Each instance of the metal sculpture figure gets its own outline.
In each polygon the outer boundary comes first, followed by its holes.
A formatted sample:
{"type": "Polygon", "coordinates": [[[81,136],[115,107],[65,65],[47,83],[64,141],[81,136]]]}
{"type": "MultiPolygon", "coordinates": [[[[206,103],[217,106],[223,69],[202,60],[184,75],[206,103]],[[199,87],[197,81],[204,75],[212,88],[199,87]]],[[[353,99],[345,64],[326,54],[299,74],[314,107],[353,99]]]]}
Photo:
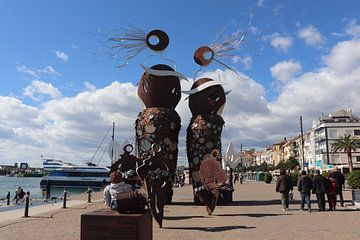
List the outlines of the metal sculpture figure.
{"type": "Polygon", "coordinates": [[[147,191],[149,195],[152,213],[156,221],[162,226],[163,212],[164,205],[171,202],[172,194],[172,188],[174,181],[176,169],[178,152],[178,137],[180,129],[180,118],[176,111],[174,110],[179,101],[181,96],[180,85],[180,79],[172,68],[166,65],[155,65],[149,69],[145,69],[145,72],[140,80],[138,87],[138,94],[146,108],[140,112],[135,123],[136,137],[139,158],[144,161],[151,153],[153,144],[159,145],[157,153],[150,157],[148,165],[146,164],[147,173],[143,174],[139,173],[141,177],[145,178],[147,191]]]}
{"type": "MultiPolygon", "coordinates": [[[[142,164],[137,169],[138,175],[144,180],[150,203],[151,212],[156,221],[162,226],[163,214],[164,205],[171,202],[173,192],[172,188],[175,178],[178,153],[178,137],[180,129],[180,118],[175,109],[181,97],[180,79],[186,79],[184,76],[177,72],[170,66],[163,64],[157,64],[149,68],[142,65],[144,72],[138,83],[138,95],[145,107],[139,114],[135,122],[137,154],[142,164]]],[[[147,48],[160,53],[165,50],[169,43],[169,37],[163,30],[153,30],[146,34],[146,33],[136,28],[132,27],[132,29],[119,36],[109,39],[117,44],[113,49],[126,50],[126,64],[143,50],[147,48]],[[151,41],[155,39],[158,41],[151,41]]]]}
{"type": "Polygon", "coordinates": [[[203,160],[200,166],[199,174],[202,186],[194,190],[199,195],[199,199],[205,203],[207,212],[210,216],[215,208],[217,203],[218,197],[219,199],[220,189],[225,186],[228,179],[218,160],[220,156],[218,150],[214,149],[211,153],[211,156],[203,160]]]}
{"type": "Polygon", "coordinates": [[[144,210],[147,200],[144,188],[142,188],[140,180],[136,173],[136,168],[141,164],[138,158],[129,154],[133,151],[133,147],[130,143],[123,148],[124,152],[116,162],[111,165],[110,174],[111,184],[106,187],[104,191],[104,197],[107,204],[112,210],[116,210],[121,213],[134,212],[139,212],[144,210]]]}
{"type": "MultiPolygon", "coordinates": [[[[192,115],[187,131],[186,145],[190,171],[194,192],[194,199],[195,203],[200,204],[205,202],[209,215],[214,210],[218,197],[210,198],[205,198],[200,196],[197,190],[204,187],[207,183],[203,181],[200,172],[203,163],[215,149],[218,153],[215,159],[221,164],[221,135],[224,125],[224,121],[221,116],[226,100],[226,94],[220,81],[208,78],[200,78],[195,81],[189,91],[182,91],[189,95],[189,105],[192,115]]],[[[209,46],[203,46],[197,49],[194,54],[194,61],[201,66],[197,73],[201,70],[202,67],[206,67],[214,61],[235,72],[240,79],[242,79],[236,72],[227,65],[217,60],[222,57],[233,56],[231,52],[244,38],[244,34],[237,32],[229,38],[224,38],[221,43],[214,43],[209,46]]],[[[225,187],[233,193],[231,187],[225,187]]],[[[195,73],[194,80],[196,75],[195,73]]]]}
{"type": "MultiPolygon", "coordinates": [[[[224,88],[219,83],[209,78],[202,78],[195,81],[189,93],[189,105],[192,115],[187,131],[186,145],[187,147],[187,154],[192,182],[194,190],[202,186],[201,178],[199,174],[200,167],[203,160],[210,156],[211,152],[215,149],[218,150],[219,154],[217,161],[221,162],[221,135],[224,123],[221,113],[226,100],[224,88]]],[[[195,203],[199,204],[202,202],[199,197],[194,191],[194,199],[195,203]]]]}

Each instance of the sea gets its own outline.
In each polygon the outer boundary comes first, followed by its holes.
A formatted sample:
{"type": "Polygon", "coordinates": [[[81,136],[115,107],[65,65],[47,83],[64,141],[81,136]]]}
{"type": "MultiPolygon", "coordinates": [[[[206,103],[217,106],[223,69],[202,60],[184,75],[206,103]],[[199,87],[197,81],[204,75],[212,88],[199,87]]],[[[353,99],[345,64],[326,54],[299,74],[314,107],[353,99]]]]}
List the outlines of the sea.
{"type": "MultiPolygon", "coordinates": [[[[43,179],[40,177],[16,177],[0,176],[0,199],[5,198],[9,191],[12,199],[15,195],[15,192],[18,187],[22,187],[25,192],[29,191],[32,198],[36,198],[40,199],[44,198],[42,189],[40,187],[40,181],[43,179]]],[[[51,197],[55,197],[60,198],[63,194],[63,189],[59,188],[51,188],[51,197]]],[[[72,195],[77,194],[85,193],[86,189],[78,189],[68,188],[68,193],[72,195]]]]}

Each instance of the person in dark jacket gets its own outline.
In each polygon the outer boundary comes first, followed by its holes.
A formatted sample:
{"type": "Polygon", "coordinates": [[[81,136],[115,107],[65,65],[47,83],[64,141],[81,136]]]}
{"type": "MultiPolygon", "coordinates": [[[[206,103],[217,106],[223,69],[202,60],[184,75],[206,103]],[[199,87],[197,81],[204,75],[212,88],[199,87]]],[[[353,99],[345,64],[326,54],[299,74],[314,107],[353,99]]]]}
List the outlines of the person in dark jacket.
{"type": "Polygon", "coordinates": [[[329,207],[329,211],[332,211],[336,209],[336,183],[335,179],[334,179],[330,177],[330,173],[328,171],[327,176],[327,195],[329,207]]]}
{"type": "Polygon", "coordinates": [[[300,191],[301,197],[301,210],[304,210],[305,200],[307,203],[308,211],[311,212],[311,201],[310,199],[311,191],[313,187],[313,183],[311,178],[307,175],[306,171],[302,171],[301,176],[299,179],[297,185],[299,193],[300,191]]]}
{"type": "Polygon", "coordinates": [[[342,191],[345,182],[345,178],[344,176],[341,172],[339,168],[336,168],[336,171],[331,173],[330,177],[334,179],[335,179],[336,183],[336,196],[339,195],[340,199],[340,203],[342,207],[344,207],[344,203],[342,191]]]}
{"type": "Polygon", "coordinates": [[[276,185],[276,192],[281,193],[281,201],[283,209],[283,211],[287,211],[289,208],[289,191],[291,191],[293,190],[293,186],[291,177],[287,175],[286,176],[286,171],[287,170],[283,169],[281,170],[280,171],[280,175],[278,178],[276,185]]]}
{"type": "Polygon", "coordinates": [[[320,174],[320,170],[316,170],[316,174],[313,180],[313,193],[317,194],[316,195],[319,209],[319,211],[325,211],[325,194],[327,191],[327,181],[325,177],[320,174]]]}

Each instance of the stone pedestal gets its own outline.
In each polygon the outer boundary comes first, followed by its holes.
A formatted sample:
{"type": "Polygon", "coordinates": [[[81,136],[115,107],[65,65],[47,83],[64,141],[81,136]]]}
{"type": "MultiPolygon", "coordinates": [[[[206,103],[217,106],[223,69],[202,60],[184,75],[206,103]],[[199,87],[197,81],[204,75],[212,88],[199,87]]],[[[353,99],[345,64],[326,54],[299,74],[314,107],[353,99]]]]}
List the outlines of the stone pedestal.
{"type": "Polygon", "coordinates": [[[121,214],[108,208],[86,213],[81,216],[81,240],[96,240],[100,239],[113,240],[152,240],[152,219],[149,210],[144,211],[143,213],[133,214],[121,214]]]}

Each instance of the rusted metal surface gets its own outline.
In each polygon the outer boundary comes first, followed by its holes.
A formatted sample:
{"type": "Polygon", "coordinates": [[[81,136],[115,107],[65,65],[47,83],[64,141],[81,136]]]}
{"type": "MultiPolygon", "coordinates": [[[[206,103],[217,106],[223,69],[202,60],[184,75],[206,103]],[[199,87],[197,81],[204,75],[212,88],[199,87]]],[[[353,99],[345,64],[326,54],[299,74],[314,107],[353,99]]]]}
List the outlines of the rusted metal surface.
{"type": "Polygon", "coordinates": [[[196,63],[203,67],[207,66],[213,61],[214,57],[214,52],[210,47],[206,46],[202,46],[197,49],[194,54],[194,59],[196,63]]]}
{"type": "MultiPolygon", "coordinates": [[[[203,90],[189,96],[189,107],[191,111],[193,116],[200,115],[204,115],[217,114],[220,108],[225,105],[226,98],[224,90],[221,85],[215,85],[207,88],[203,90]]],[[[200,87],[201,85],[215,80],[207,78],[198,79],[193,85],[192,89],[200,87]]]]}
{"type": "Polygon", "coordinates": [[[83,214],[81,216],[81,233],[80,240],[96,240],[100,239],[113,240],[121,239],[136,240],[153,240],[152,221],[150,211],[146,210],[142,213],[128,214],[122,214],[115,211],[110,210],[109,208],[105,208],[83,214]]]}
{"type": "Polygon", "coordinates": [[[207,158],[203,160],[200,166],[199,174],[202,186],[204,186],[204,190],[197,193],[202,201],[205,202],[206,209],[208,214],[211,215],[215,209],[219,195],[219,189],[227,180],[226,174],[222,168],[220,163],[218,160],[220,156],[216,154],[220,154],[218,150],[213,150],[212,156],[207,158]]]}
{"type": "MultiPolygon", "coordinates": [[[[156,107],[175,109],[176,106],[180,100],[181,96],[181,89],[179,77],[175,76],[157,76],[144,72],[139,82],[138,87],[138,95],[144,104],[147,108],[156,107]]],[[[152,66],[151,69],[160,70],[170,71],[174,71],[171,67],[161,64],[157,64],[159,65],[152,66]]]]}
{"type": "Polygon", "coordinates": [[[140,163],[138,157],[137,159],[134,155],[130,155],[130,154],[133,150],[133,146],[130,144],[128,144],[123,148],[124,152],[117,161],[112,164],[111,167],[110,173],[119,170],[122,172],[126,172],[130,170],[136,170],[136,166],[140,163]]]}
{"type": "MultiPolygon", "coordinates": [[[[187,131],[187,138],[186,142],[187,150],[187,155],[189,163],[190,173],[194,191],[194,201],[199,204],[204,202],[210,215],[215,208],[218,196],[218,191],[215,191],[214,194],[208,191],[203,192],[200,194],[196,193],[198,188],[199,189],[203,188],[205,182],[201,180],[200,171],[203,161],[208,158],[211,157],[220,164],[221,160],[221,134],[223,129],[224,121],[220,114],[221,110],[226,102],[225,92],[221,85],[211,85],[213,80],[208,78],[201,78],[194,82],[192,89],[199,89],[199,91],[189,95],[189,105],[192,115],[187,131]],[[212,157],[213,150],[217,150],[219,154],[217,157],[212,157]],[[207,87],[202,87],[205,83],[207,87]]],[[[206,175],[204,171],[202,175],[206,175]]],[[[209,172],[209,174],[213,174],[213,172],[209,172]]],[[[211,184],[209,181],[207,185],[211,184]]]]}
{"type": "MultiPolygon", "coordinates": [[[[180,118],[176,111],[174,110],[181,97],[179,77],[173,76],[156,76],[145,72],[140,81],[138,87],[138,95],[147,108],[140,112],[135,123],[136,138],[138,155],[143,164],[137,170],[138,174],[145,180],[147,192],[150,199],[150,206],[153,216],[160,226],[162,226],[164,204],[171,202],[172,194],[172,187],[176,170],[178,151],[178,137],[180,129],[180,118]],[[155,151],[154,147],[158,148],[155,151]]],[[[166,65],[155,65],[151,69],[170,71],[174,70],[166,65]]]]}
{"type": "Polygon", "coordinates": [[[169,43],[169,38],[166,32],[157,29],[149,32],[146,36],[146,43],[149,48],[154,51],[162,51],[166,49],[169,43]],[[153,44],[150,42],[150,38],[151,38],[154,37],[158,39],[158,40],[157,44],[153,44]]]}

